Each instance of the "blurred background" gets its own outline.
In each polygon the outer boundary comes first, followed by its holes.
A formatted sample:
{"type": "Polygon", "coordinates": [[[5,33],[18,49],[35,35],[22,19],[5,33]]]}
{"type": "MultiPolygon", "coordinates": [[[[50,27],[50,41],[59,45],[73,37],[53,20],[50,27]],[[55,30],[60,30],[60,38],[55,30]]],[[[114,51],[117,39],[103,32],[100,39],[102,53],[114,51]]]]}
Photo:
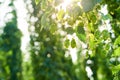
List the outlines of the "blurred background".
{"type": "Polygon", "coordinates": [[[120,35],[119,37],[120,31],[120,18],[119,20],[120,14],[120,0],[110,0],[109,2],[106,0],[0,0],[0,80],[120,80],[120,35]]]}

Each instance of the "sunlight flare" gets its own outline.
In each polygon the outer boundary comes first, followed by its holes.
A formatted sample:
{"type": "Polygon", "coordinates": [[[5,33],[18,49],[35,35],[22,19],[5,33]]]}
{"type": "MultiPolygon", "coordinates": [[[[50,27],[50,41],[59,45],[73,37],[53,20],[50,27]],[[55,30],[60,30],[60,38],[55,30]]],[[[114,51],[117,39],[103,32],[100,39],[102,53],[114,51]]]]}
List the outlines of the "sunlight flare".
{"type": "Polygon", "coordinates": [[[58,11],[59,10],[62,8],[65,12],[66,10],[66,9],[68,6],[69,5],[72,3],[72,0],[64,0],[63,3],[62,3],[58,6],[57,7],[58,11]]]}
{"type": "Polygon", "coordinates": [[[60,5],[62,5],[62,9],[66,11],[67,6],[71,4],[72,0],[64,0],[64,2],[60,5]]]}

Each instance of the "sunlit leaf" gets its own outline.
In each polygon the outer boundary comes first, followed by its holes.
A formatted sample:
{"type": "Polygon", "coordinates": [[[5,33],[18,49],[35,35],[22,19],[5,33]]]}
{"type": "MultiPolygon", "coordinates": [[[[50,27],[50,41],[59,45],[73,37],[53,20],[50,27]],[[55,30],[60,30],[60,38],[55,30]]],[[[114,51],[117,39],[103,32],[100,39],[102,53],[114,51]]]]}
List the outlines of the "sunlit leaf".
{"type": "Polygon", "coordinates": [[[95,47],[94,39],[94,35],[93,34],[89,34],[89,48],[93,50],[95,47]]]}
{"type": "Polygon", "coordinates": [[[93,23],[88,23],[88,27],[91,32],[94,32],[94,28],[93,23]]]}
{"type": "Polygon", "coordinates": [[[120,47],[116,48],[118,49],[115,49],[114,54],[113,52],[112,56],[120,56],[120,47]]]}
{"type": "Polygon", "coordinates": [[[97,71],[97,76],[99,80],[101,80],[105,79],[106,80],[104,76],[105,76],[105,74],[103,70],[103,66],[102,65],[100,66],[99,67],[97,71]]]}
{"type": "Polygon", "coordinates": [[[81,34],[77,34],[77,36],[81,41],[86,42],[86,35],[81,34]]]}
{"type": "Polygon", "coordinates": [[[119,36],[115,39],[114,46],[114,47],[118,47],[116,46],[120,45],[120,36],[119,36]]]}
{"type": "Polygon", "coordinates": [[[40,0],[35,0],[36,6],[38,4],[40,0]]]}
{"type": "Polygon", "coordinates": [[[71,47],[74,48],[76,47],[76,43],[75,39],[72,39],[71,43],[71,47]]]}
{"type": "Polygon", "coordinates": [[[49,0],[47,1],[52,2],[54,0],[49,0]]]}
{"type": "Polygon", "coordinates": [[[64,10],[61,10],[59,11],[57,16],[58,20],[62,20],[64,15],[64,10]]]}
{"type": "Polygon", "coordinates": [[[120,71],[120,64],[116,66],[114,66],[113,65],[112,70],[113,74],[114,74],[118,72],[119,69],[120,71]]]}

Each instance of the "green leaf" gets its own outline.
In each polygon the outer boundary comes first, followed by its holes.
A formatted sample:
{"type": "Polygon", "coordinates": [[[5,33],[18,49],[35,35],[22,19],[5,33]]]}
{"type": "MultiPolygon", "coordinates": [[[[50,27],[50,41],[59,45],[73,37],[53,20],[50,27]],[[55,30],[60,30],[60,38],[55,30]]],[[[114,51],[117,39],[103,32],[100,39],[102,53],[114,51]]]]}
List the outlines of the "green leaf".
{"type": "Polygon", "coordinates": [[[50,26],[50,31],[53,33],[57,31],[57,25],[54,23],[53,22],[50,26]]]}
{"type": "Polygon", "coordinates": [[[81,41],[86,42],[86,36],[84,28],[80,26],[75,27],[77,28],[76,33],[77,36],[81,41]]]}
{"type": "Polygon", "coordinates": [[[113,74],[116,74],[120,69],[120,64],[116,66],[113,66],[112,69],[113,74]]]}
{"type": "Polygon", "coordinates": [[[47,19],[46,15],[43,15],[41,19],[41,31],[46,23],[46,17],[47,19]]]}
{"type": "Polygon", "coordinates": [[[42,0],[41,5],[41,9],[44,10],[48,7],[47,0],[42,0]]]}
{"type": "Polygon", "coordinates": [[[85,31],[83,27],[79,26],[77,28],[77,32],[80,34],[85,34],[85,31]]]}
{"type": "Polygon", "coordinates": [[[76,43],[75,39],[72,39],[71,43],[71,47],[74,48],[76,47],[76,43]]]}
{"type": "Polygon", "coordinates": [[[39,0],[35,0],[36,5],[41,1],[39,0]]]}
{"type": "Polygon", "coordinates": [[[93,50],[95,46],[94,39],[94,35],[93,34],[89,34],[89,48],[93,50]]]}
{"type": "Polygon", "coordinates": [[[116,48],[118,49],[115,49],[114,54],[113,52],[112,56],[120,56],[120,47],[116,48]]]}
{"type": "Polygon", "coordinates": [[[110,37],[110,35],[108,31],[107,30],[103,30],[102,33],[102,38],[106,40],[106,39],[110,37]]]}
{"type": "Polygon", "coordinates": [[[118,36],[115,41],[114,43],[114,47],[118,47],[116,46],[120,45],[120,36],[118,36]]]}
{"type": "Polygon", "coordinates": [[[44,27],[48,27],[49,25],[49,23],[47,19],[48,19],[48,13],[46,13],[42,16],[41,21],[41,29],[40,29],[41,31],[44,27]]]}
{"type": "Polygon", "coordinates": [[[77,34],[77,36],[81,41],[86,42],[86,35],[81,34],[77,34]]]}
{"type": "Polygon", "coordinates": [[[73,34],[74,32],[73,28],[71,27],[69,27],[64,30],[69,34],[73,34]]]}
{"type": "Polygon", "coordinates": [[[98,39],[99,39],[101,34],[99,30],[96,30],[94,34],[97,40],[98,39]]]}
{"type": "Polygon", "coordinates": [[[66,39],[64,43],[65,47],[68,48],[70,44],[70,40],[68,39],[66,39]]]}
{"type": "MultiPolygon", "coordinates": [[[[94,32],[94,28],[93,23],[88,23],[88,29],[93,32],[94,32]]],[[[93,20],[92,19],[92,21],[93,21],[93,20]]]]}
{"type": "Polygon", "coordinates": [[[64,15],[64,10],[61,10],[59,11],[57,16],[58,20],[62,20],[64,15]]]}
{"type": "Polygon", "coordinates": [[[106,15],[102,14],[102,19],[104,20],[108,20],[108,19],[112,20],[112,16],[109,14],[106,15]]]}

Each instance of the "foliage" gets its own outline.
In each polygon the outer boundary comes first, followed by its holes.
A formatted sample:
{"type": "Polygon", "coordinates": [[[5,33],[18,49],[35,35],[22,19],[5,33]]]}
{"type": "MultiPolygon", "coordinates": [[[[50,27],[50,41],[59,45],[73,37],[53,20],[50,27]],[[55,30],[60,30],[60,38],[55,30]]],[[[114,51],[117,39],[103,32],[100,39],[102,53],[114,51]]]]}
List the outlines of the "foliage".
{"type": "MultiPolygon", "coordinates": [[[[30,74],[30,77],[24,79],[37,80],[120,80],[120,30],[119,32],[120,24],[120,0],[72,0],[70,4],[66,5],[64,4],[66,0],[32,0],[31,4],[27,4],[29,18],[28,23],[29,21],[30,43],[30,57],[31,63],[29,61],[25,63],[24,67],[26,74],[30,74]],[[71,56],[72,54],[76,54],[78,59],[73,64],[71,56]],[[68,51],[71,49],[77,49],[77,53],[72,53],[68,51]],[[29,6],[32,6],[33,10],[34,11],[30,11],[29,6]]],[[[15,16],[11,21],[7,22],[5,28],[4,26],[3,34],[0,35],[0,55],[1,53],[0,60],[0,79],[15,80],[22,80],[21,76],[22,69],[21,64],[22,60],[20,48],[21,40],[20,42],[21,33],[17,27],[17,21],[16,12],[14,9],[11,13],[15,16]]],[[[14,7],[13,2],[9,5],[14,7]]]]}
{"type": "MultiPolygon", "coordinates": [[[[115,67],[113,66],[111,66],[110,59],[114,57],[118,57],[119,55],[119,41],[117,37],[119,34],[119,29],[118,31],[119,25],[119,19],[116,17],[119,17],[119,0],[114,1],[112,0],[108,2],[109,1],[103,0],[104,1],[98,0],[82,0],[81,2],[81,6],[77,5],[78,1],[77,0],[72,2],[75,3],[70,5],[64,10],[63,8],[60,8],[60,10],[56,10],[56,9],[51,10],[48,8],[52,5],[54,6],[54,1],[43,1],[43,2],[52,4],[49,6],[49,5],[46,4],[46,7],[44,7],[43,12],[47,13],[47,17],[46,14],[44,14],[42,16],[42,21],[41,23],[43,27],[41,27],[45,29],[49,28],[49,25],[55,22],[57,24],[62,24],[60,25],[64,27],[60,29],[68,33],[65,36],[70,34],[71,35],[75,33],[76,35],[79,39],[81,41],[88,46],[85,49],[86,51],[86,56],[85,54],[84,58],[82,53],[84,50],[84,48],[81,49],[80,53],[78,53],[81,57],[79,58],[78,59],[78,66],[83,65],[85,66],[83,67],[89,66],[92,69],[93,73],[89,78],[93,78],[92,77],[96,80],[111,80],[116,79],[117,76],[114,76],[119,72],[119,69],[113,72],[113,71],[112,67],[115,67]],[[110,20],[112,28],[112,30],[108,30],[108,28],[102,30],[100,27],[104,26],[104,22],[105,23],[110,20]],[[47,19],[53,13],[55,13],[57,16],[52,23],[48,24],[44,24],[45,22],[49,23],[47,19]],[[100,11],[102,8],[102,6],[104,6],[107,5],[108,7],[108,11],[110,11],[106,14],[100,11]],[[86,62],[90,60],[93,64],[88,64],[86,62]],[[81,58],[83,56],[83,60],[84,61],[79,63],[79,60],[82,60],[81,58]],[[70,16],[67,18],[65,18],[66,15],[70,16]],[[111,36],[115,34],[115,38],[111,36]],[[64,25],[67,23],[69,25],[64,25]],[[65,27],[70,26],[67,28],[65,27]],[[114,30],[114,32],[111,31],[114,30]],[[114,45],[114,46],[112,45],[113,43],[114,45]],[[46,19],[45,17],[46,15],[46,19]],[[46,20],[44,20],[45,18],[46,20]],[[118,25],[118,29],[117,27],[118,25]],[[115,40],[115,44],[114,42],[115,40]],[[116,74],[114,74],[115,72],[116,74]]],[[[70,40],[68,39],[66,39],[64,43],[66,47],[67,48],[68,48],[70,44],[70,40]]],[[[71,46],[72,48],[76,47],[76,42],[73,38],[71,42],[71,46]]],[[[79,78],[80,80],[84,80],[86,76],[82,77],[84,78],[79,78]]],[[[62,3],[60,3],[56,5],[55,6],[58,6],[62,3]]],[[[105,24],[105,27],[109,25],[105,24]]],[[[39,8],[40,12],[42,9],[39,8]]],[[[78,75],[82,72],[78,72],[80,73],[76,75],[78,75]]],[[[85,71],[85,69],[85,68],[82,70],[85,71]]],[[[51,31],[51,27],[49,30],[51,31]]],[[[85,73],[85,75],[87,75],[86,72],[85,73]]],[[[80,68],[77,69],[81,70],[80,68]]],[[[38,2],[41,0],[37,1],[38,2]]],[[[45,4],[40,4],[43,5],[45,4]]],[[[49,21],[51,21],[50,19],[49,21]]],[[[59,3],[59,0],[58,1],[59,3]]],[[[59,31],[59,28],[58,29],[59,31]]]]}
{"type": "MultiPolygon", "coordinates": [[[[6,24],[3,30],[3,32],[0,36],[1,36],[0,39],[0,63],[1,61],[0,68],[1,72],[0,73],[0,80],[22,80],[22,68],[21,66],[22,60],[20,47],[21,45],[21,39],[20,39],[22,35],[20,31],[17,27],[17,19],[16,10],[14,10],[11,12],[7,14],[12,14],[14,16],[10,21],[6,22],[6,24]]],[[[13,2],[12,0],[9,4],[9,7],[14,7],[13,2]]]]}
{"type": "MultiPolygon", "coordinates": [[[[31,55],[32,64],[34,79],[37,80],[51,80],[49,79],[56,80],[75,80],[77,79],[75,75],[72,61],[70,57],[70,56],[65,57],[65,51],[67,51],[63,48],[63,44],[61,43],[62,39],[63,36],[61,36],[57,29],[57,25],[50,17],[52,13],[53,9],[49,9],[49,7],[47,7],[51,5],[46,5],[48,6],[43,9],[43,6],[40,7],[40,9],[43,13],[39,16],[36,16],[36,12],[33,16],[33,12],[31,16],[38,17],[39,20],[38,21],[34,23],[34,26],[35,30],[31,32],[30,39],[32,40],[30,41],[31,47],[30,51],[31,55]]],[[[75,44],[74,38],[71,42],[74,48],[75,44]]]]}
{"type": "MultiPolygon", "coordinates": [[[[120,15],[119,16],[120,11],[119,13],[120,4],[119,6],[120,1],[118,0],[113,0],[115,1],[110,0],[110,2],[107,2],[106,0],[102,3],[106,4],[104,3],[108,4],[108,10],[110,15],[112,16],[113,20],[111,22],[112,28],[114,32],[115,36],[115,38],[112,38],[113,47],[113,51],[112,56],[113,57],[117,59],[120,55],[119,54],[120,50],[119,52],[119,40],[118,42],[119,38],[119,32],[118,28],[119,30],[119,25],[120,19],[118,18],[120,15]]],[[[115,60],[116,64],[112,66],[110,67],[112,67],[112,71],[114,78],[114,80],[119,80],[120,79],[119,76],[119,66],[118,68],[119,64],[119,61],[116,60],[116,62],[115,60]],[[116,69],[116,70],[113,69],[117,68],[116,69]]]]}

